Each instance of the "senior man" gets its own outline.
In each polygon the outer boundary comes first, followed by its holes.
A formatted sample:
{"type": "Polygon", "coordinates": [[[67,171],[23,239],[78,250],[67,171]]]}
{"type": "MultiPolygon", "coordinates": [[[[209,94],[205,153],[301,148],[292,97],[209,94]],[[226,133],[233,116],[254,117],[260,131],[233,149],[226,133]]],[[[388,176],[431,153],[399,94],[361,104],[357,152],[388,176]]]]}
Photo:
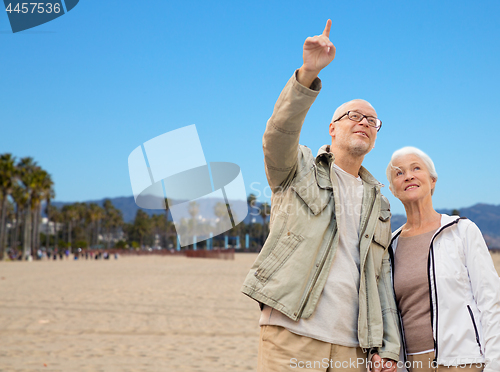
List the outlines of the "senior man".
{"type": "Polygon", "coordinates": [[[272,190],[271,228],[268,238],[245,280],[241,291],[260,303],[261,307],[258,371],[267,372],[293,371],[304,368],[310,371],[366,371],[368,366],[373,371],[394,372],[400,349],[398,320],[391,281],[389,258],[387,249],[391,236],[389,203],[380,191],[382,185],[361,165],[365,155],[373,148],[381,123],[373,107],[365,100],[354,100],[341,105],[335,112],[329,127],[331,146],[323,145],[315,158],[310,149],[299,144],[300,131],[306,115],[322,86],[317,74],[335,58],[335,46],[328,40],[332,21],[328,20],[322,35],[307,38],[303,47],[303,64],[290,79],[279,97],[265,131],[263,141],[266,174],[272,190]]]}

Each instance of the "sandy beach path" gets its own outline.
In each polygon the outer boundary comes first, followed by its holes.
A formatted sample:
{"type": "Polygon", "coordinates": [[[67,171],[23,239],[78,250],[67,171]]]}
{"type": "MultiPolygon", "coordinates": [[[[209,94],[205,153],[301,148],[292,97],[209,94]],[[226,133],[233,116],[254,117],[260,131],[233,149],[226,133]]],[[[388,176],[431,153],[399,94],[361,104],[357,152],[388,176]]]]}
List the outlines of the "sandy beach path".
{"type": "Polygon", "coordinates": [[[0,262],[0,371],[56,371],[73,372],[96,371],[110,372],[115,371],[182,371],[227,372],[256,370],[259,308],[256,303],[240,293],[241,284],[255,258],[256,254],[237,254],[235,261],[197,258],[151,256],[147,257],[121,257],[117,260],[97,260],[25,262],[0,262]]]}
{"type": "MultiPolygon", "coordinates": [[[[117,260],[98,260],[23,262],[0,262],[0,372],[41,371],[85,372],[90,371],[115,372],[159,371],[166,372],[231,372],[256,371],[259,309],[256,303],[240,293],[240,287],[256,255],[252,254],[237,254],[235,261],[179,257],[121,257],[117,260]]],[[[500,254],[492,254],[496,267],[500,271],[500,254]]]]}

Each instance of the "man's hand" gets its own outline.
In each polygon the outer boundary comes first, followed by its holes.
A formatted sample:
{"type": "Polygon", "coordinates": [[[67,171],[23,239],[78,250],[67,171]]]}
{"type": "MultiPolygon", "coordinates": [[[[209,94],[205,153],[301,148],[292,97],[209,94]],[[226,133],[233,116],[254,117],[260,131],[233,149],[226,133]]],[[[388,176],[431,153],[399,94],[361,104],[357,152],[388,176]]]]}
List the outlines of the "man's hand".
{"type": "Polygon", "coordinates": [[[332,22],[329,18],[322,34],[312,37],[308,37],[305,41],[303,48],[303,64],[299,70],[297,80],[304,86],[309,87],[322,69],[325,67],[334,59],[336,50],[334,46],[329,39],[329,36],[332,22]]]}
{"type": "Polygon", "coordinates": [[[397,368],[397,362],[393,360],[385,358],[381,358],[378,354],[374,354],[371,359],[371,372],[396,372],[397,368]]]}

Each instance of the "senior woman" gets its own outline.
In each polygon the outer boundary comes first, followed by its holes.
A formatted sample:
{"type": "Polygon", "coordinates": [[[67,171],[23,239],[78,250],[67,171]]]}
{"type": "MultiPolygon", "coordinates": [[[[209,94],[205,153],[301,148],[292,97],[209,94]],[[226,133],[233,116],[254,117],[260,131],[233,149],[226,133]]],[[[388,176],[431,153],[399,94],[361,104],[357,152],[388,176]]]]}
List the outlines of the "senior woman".
{"type": "Polygon", "coordinates": [[[406,147],[394,152],[386,171],[391,191],[404,205],[408,221],[394,232],[390,249],[394,289],[401,321],[404,353],[408,371],[473,371],[500,372],[500,280],[480,231],[474,223],[467,219],[438,213],[433,209],[432,198],[438,177],[432,159],[422,151],[413,147],[406,147]]]}

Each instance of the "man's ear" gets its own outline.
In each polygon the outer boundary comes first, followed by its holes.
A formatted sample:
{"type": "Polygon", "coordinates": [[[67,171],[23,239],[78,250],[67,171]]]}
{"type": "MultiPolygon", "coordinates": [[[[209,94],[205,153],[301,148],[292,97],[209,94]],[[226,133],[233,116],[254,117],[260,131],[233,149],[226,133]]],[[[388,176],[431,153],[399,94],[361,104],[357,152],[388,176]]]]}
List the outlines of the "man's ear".
{"type": "Polygon", "coordinates": [[[331,137],[334,137],[335,123],[333,122],[331,122],[329,126],[329,133],[331,137]]]}

